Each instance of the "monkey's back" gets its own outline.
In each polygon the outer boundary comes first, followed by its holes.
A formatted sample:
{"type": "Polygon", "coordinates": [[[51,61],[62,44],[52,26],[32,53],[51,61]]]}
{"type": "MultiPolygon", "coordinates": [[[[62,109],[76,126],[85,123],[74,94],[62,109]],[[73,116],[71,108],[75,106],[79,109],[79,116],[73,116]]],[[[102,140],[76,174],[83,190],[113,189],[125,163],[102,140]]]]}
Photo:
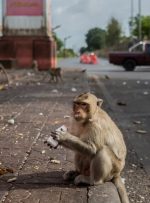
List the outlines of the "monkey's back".
{"type": "Polygon", "coordinates": [[[123,135],[119,128],[118,127],[115,123],[105,111],[101,109],[99,109],[98,112],[98,124],[100,128],[100,135],[104,137],[104,141],[105,145],[109,146],[110,148],[114,153],[117,157],[117,158],[121,160],[125,160],[126,154],[126,146],[124,140],[123,135]]]}

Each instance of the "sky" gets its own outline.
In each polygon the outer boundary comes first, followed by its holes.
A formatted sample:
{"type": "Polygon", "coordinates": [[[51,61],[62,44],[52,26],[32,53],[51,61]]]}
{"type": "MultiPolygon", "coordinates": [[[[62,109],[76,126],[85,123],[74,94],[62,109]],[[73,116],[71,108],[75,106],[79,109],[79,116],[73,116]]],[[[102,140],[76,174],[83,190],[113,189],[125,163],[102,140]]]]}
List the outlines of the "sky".
{"type": "MultiPolygon", "coordinates": [[[[138,4],[139,0],[66,0],[51,0],[52,14],[52,27],[59,25],[61,25],[61,27],[54,31],[57,33],[58,37],[62,39],[62,40],[66,37],[71,36],[66,42],[66,46],[73,49],[78,50],[81,46],[85,46],[85,35],[89,29],[96,27],[101,28],[105,30],[111,18],[111,17],[115,17],[120,23],[122,27],[123,32],[127,35],[129,35],[129,28],[128,23],[131,16],[131,2],[133,1],[133,15],[136,16],[138,12],[138,4]]],[[[141,15],[150,15],[150,0],[141,0],[141,15]]]]}

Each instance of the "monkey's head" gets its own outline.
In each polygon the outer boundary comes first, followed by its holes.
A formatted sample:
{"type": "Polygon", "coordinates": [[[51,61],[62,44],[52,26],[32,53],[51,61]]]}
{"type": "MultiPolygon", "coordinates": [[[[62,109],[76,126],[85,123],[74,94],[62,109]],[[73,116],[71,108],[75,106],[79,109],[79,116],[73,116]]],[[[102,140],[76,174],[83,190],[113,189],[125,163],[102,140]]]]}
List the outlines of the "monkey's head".
{"type": "Polygon", "coordinates": [[[73,115],[76,121],[78,121],[82,123],[84,123],[88,121],[90,120],[88,119],[92,119],[92,118],[96,112],[97,111],[97,107],[100,107],[103,101],[104,100],[99,99],[94,95],[90,93],[83,93],[76,97],[75,98],[73,101],[73,115]]]}

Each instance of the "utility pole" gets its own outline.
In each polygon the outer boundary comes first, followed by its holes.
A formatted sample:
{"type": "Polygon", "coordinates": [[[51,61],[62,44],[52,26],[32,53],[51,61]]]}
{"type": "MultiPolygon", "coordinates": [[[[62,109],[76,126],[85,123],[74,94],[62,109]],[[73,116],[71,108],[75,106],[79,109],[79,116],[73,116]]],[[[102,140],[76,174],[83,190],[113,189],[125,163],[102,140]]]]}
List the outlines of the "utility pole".
{"type": "Polygon", "coordinates": [[[131,0],[131,18],[130,31],[130,35],[132,39],[133,37],[133,25],[134,11],[134,0],[131,0]]]}
{"type": "Polygon", "coordinates": [[[141,18],[141,0],[138,0],[138,1],[139,15],[138,13],[139,17],[138,22],[139,23],[138,28],[139,37],[139,41],[141,41],[142,37],[142,31],[141,18]]]}
{"type": "Polygon", "coordinates": [[[66,41],[72,37],[70,36],[68,36],[64,38],[64,57],[66,57],[66,41]]]}

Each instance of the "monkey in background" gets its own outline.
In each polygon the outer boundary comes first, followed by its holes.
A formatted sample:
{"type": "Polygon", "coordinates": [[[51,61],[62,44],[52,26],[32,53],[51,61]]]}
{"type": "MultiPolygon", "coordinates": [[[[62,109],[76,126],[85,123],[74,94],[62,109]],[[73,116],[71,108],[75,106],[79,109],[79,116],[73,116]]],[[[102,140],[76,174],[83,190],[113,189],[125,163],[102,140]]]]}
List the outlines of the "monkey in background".
{"type": "MultiPolygon", "coordinates": [[[[48,69],[48,73],[50,76],[50,82],[53,82],[51,81],[58,83],[60,79],[61,82],[63,82],[62,71],[63,70],[59,67],[55,67],[57,68],[50,68],[48,69]]],[[[38,63],[35,59],[32,64],[32,67],[37,73],[38,69],[38,63]]],[[[47,75],[46,76],[47,78],[47,75]]]]}
{"type": "Polygon", "coordinates": [[[63,82],[62,73],[62,69],[59,67],[55,68],[51,68],[48,70],[48,74],[49,72],[51,79],[50,77],[50,82],[53,81],[58,83],[59,79],[62,83],[63,82]]]}
{"type": "Polygon", "coordinates": [[[126,152],[126,147],[123,139],[123,135],[116,125],[105,111],[101,107],[103,100],[99,99],[94,95],[90,93],[85,93],[76,97],[73,102],[73,119],[71,133],[67,132],[52,132],[52,137],[59,142],[59,144],[72,150],[75,151],[75,171],[66,172],[63,176],[65,180],[74,180],[75,185],[83,184],[96,185],[101,184],[108,181],[112,181],[115,185],[118,191],[120,197],[121,203],[129,203],[129,201],[125,187],[122,182],[120,174],[123,169],[125,164],[126,152]]]}

